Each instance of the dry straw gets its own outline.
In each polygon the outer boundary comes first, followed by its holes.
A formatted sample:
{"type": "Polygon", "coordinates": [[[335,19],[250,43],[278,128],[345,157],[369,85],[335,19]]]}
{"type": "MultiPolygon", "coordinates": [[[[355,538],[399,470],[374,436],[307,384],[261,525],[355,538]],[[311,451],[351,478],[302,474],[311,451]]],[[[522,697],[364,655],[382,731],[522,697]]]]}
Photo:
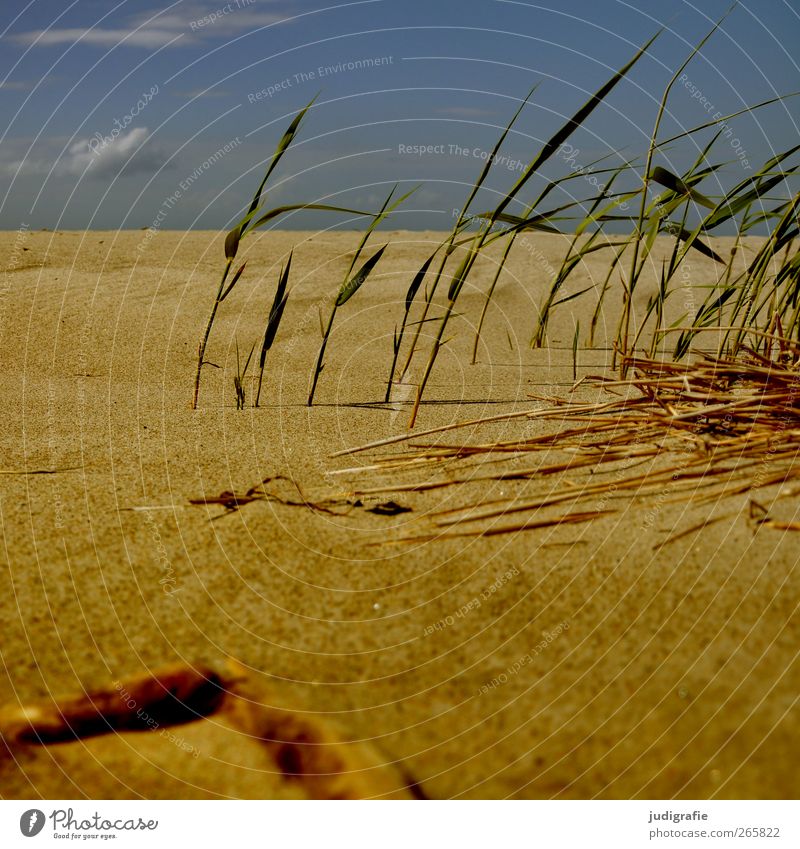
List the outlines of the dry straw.
{"type": "MultiPolygon", "coordinates": [[[[437,529],[401,539],[411,541],[466,535],[491,535],[586,521],[609,515],[609,499],[655,496],[667,501],[711,504],[732,496],[753,496],[761,489],[784,484],[779,497],[798,493],[784,485],[800,480],[800,346],[780,335],[759,333],[759,349],[744,344],[737,359],[707,354],[690,363],[627,356],[623,364],[628,378],[595,377],[590,380],[610,397],[591,403],[560,401],[554,405],[453,424],[416,435],[421,436],[535,418],[558,423],[551,433],[502,441],[468,442],[415,442],[410,451],[376,458],[369,466],[341,470],[343,474],[392,472],[393,481],[382,486],[354,487],[351,496],[450,489],[469,491],[472,484],[534,481],[555,476],[562,482],[543,495],[528,496],[523,492],[492,500],[466,498],[452,507],[431,514],[437,529]],[[393,478],[404,470],[417,475],[445,464],[450,472],[465,466],[464,473],[400,483],[393,478]],[[556,506],[571,506],[578,511],[552,517],[541,513],[556,506]],[[526,513],[525,521],[497,526],[497,520],[526,513]],[[528,456],[533,462],[520,464],[528,456]]],[[[337,453],[341,456],[411,441],[411,433],[337,453]]],[[[779,523],[764,515],[759,524],[791,530],[793,523],[779,523]]]]}

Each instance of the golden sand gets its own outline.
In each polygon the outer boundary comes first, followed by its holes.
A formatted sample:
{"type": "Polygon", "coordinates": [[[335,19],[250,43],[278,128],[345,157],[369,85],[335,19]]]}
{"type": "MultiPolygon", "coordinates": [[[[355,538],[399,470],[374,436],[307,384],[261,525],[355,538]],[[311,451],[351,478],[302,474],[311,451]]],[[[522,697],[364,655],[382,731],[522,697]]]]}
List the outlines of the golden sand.
{"type": "MultiPolygon", "coordinates": [[[[411,389],[397,387],[391,404],[382,403],[394,332],[407,286],[437,234],[396,232],[376,274],[339,313],[313,410],[304,404],[324,319],[357,240],[352,234],[267,233],[246,244],[247,273],[221,310],[208,351],[198,411],[190,410],[195,353],[222,267],[221,233],[46,233],[0,235],[6,265],[0,302],[2,461],[0,512],[3,546],[1,703],[11,709],[94,690],[176,663],[218,668],[232,658],[283,705],[334,724],[343,740],[361,742],[416,781],[428,797],[767,797],[797,797],[798,537],[748,522],[748,495],[701,507],[648,499],[615,499],[613,514],[595,521],[498,536],[391,545],[398,537],[431,531],[430,512],[455,505],[450,489],[391,494],[409,512],[384,516],[366,510],[389,496],[350,497],[352,489],[412,480],[413,473],[334,472],[374,461],[377,453],[331,458],[339,450],[405,431],[411,389]],[[292,295],[266,370],[261,409],[234,409],[235,339],[243,357],[262,334],[280,265],[293,245],[292,295]],[[232,510],[189,501],[245,491],[266,478],[265,497],[232,510]],[[738,514],[661,547],[658,543],[718,512],[738,514]]],[[[0,760],[0,792],[5,798],[292,796],[306,791],[281,777],[275,757],[227,723],[206,720],[152,731],[119,731],[71,743],[13,746],[0,760]]],[[[565,248],[559,237],[537,236],[516,247],[488,318],[478,364],[468,365],[473,331],[495,254],[482,259],[432,376],[417,429],[523,409],[533,395],[566,395],[572,382],[571,342],[576,319],[587,329],[596,300],[590,294],[555,311],[546,350],[529,350],[536,309],[565,248]]],[[[618,300],[612,295],[598,325],[596,349],[579,351],[578,376],[606,371],[618,300]]],[[[547,424],[512,420],[461,437],[485,439],[540,432],[547,424]]],[[[569,285],[574,292],[604,277],[604,259],[597,254],[569,285]]],[[[694,280],[713,279],[711,261],[691,257],[694,280]]],[[[504,497],[502,483],[472,486],[477,498],[504,497]]],[[[775,518],[793,521],[796,500],[785,499],[775,518]]],[[[546,492],[556,483],[543,478],[523,491],[546,492]]],[[[635,306],[641,310],[649,293],[644,285],[635,306]]]]}

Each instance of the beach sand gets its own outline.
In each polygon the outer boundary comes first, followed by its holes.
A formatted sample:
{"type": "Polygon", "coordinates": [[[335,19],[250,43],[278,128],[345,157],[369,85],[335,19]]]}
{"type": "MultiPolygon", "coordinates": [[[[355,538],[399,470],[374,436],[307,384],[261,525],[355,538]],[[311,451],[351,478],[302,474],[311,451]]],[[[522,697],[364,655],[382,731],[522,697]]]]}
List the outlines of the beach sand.
{"type": "MultiPolygon", "coordinates": [[[[795,760],[800,675],[797,536],[749,523],[747,494],[700,507],[648,498],[615,498],[613,515],[591,522],[491,537],[394,544],[399,537],[431,533],[430,512],[474,500],[564,488],[564,478],[519,484],[368,495],[325,513],[301,504],[448,473],[448,468],[387,474],[335,471],[372,463],[379,452],[332,458],[331,453],[405,431],[412,390],[399,386],[390,405],[382,403],[394,333],[409,282],[440,233],[397,232],[373,237],[390,245],[374,276],[339,313],[313,409],[304,404],[324,321],[358,238],[354,233],[269,232],[243,243],[246,274],[221,309],[207,352],[198,411],[190,410],[196,352],[221,272],[223,233],[4,232],[0,237],[5,263],[0,309],[2,640],[0,703],[12,706],[89,691],[176,662],[217,667],[233,657],[281,703],[320,716],[397,764],[432,798],[705,798],[796,797],[800,788],[795,760]],[[236,411],[233,383],[237,341],[242,360],[261,336],[281,264],[293,245],[292,296],[266,367],[261,408],[236,411]],[[274,500],[250,503],[233,512],[188,500],[244,491],[266,478],[274,500]],[[736,514],[660,547],[670,534],[726,512],[736,514]],[[412,511],[385,517],[364,509],[392,498],[412,511]]],[[[481,259],[432,376],[416,427],[421,429],[535,406],[529,395],[567,395],[573,382],[571,345],[576,319],[587,329],[597,299],[592,293],[555,309],[545,350],[529,349],[536,311],[566,245],[559,236],[535,235],[519,239],[490,310],[477,365],[468,364],[473,331],[498,254],[481,259]]],[[[298,796],[303,794],[251,740],[212,718],[159,733],[133,732],[47,746],[13,747],[0,758],[0,794],[5,798],[298,796]]],[[[616,277],[591,350],[579,350],[578,375],[607,373],[619,304],[616,277]]],[[[447,436],[475,441],[544,432],[555,425],[515,420],[447,436]]],[[[604,280],[607,258],[597,253],[568,283],[569,294],[604,280]]],[[[690,264],[693,287],[714,280],[714,264],[698,255],[690,264]]],[[[795,521],[796,497],[777,502],[775,517],[795,521]]],[[[640,313],[654,285],[654,273],[635,298],[640,313]]],[[[428,345],[408,373],[418,377],[428,345]]]]}

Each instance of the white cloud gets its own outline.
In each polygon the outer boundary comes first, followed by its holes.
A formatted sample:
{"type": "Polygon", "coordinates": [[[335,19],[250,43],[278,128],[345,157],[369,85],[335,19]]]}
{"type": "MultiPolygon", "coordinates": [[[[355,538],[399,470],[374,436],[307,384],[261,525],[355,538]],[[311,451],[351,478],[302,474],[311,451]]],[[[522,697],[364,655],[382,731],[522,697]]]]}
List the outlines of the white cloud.
{"type": "Polygon", "coordinates": [[[176,37],[176,33],[154,28],[147,28],[136,31],[124,29],[106,29],[96,28],[92,29],[70,28],[68,29],[59,29],[39,30],[15,35],[14,39],[22,43],[38,46],[48,46],[74,43],[80,40],[84,43],[110,47],[120,44],[136,47],[155,48],[163,46],[176,37]]]}
{"type": "Polygon", "coordinates": [[[168,45],[181,46],[218,37],[228,37],[282,20],[284,16],[278,13],[258,10],[259,0],[230,0],[226,2],[219,0],[216,4],[207,2],[187,2],[175,9],[157,15],[157,10],[126,19],[124,26],[112,28],[92,27],[37,30],[12,35],[13,40],[26,45],[49,46],[80,42],[104,47],[125,46],[154,49],[168,45]]]}
{"type": "Polygon", "coordinates": [[[159,164],[153,153],[144,146],[148,137],[147,127],[140,127],[121,132],[117,135],[102,137],[99,134],[91,139],[80,140],[71,145],[66,156],[59,163],[59,169],[67,173],[79,175],[89,168],[92,176],[114,176],[129,162],[125,174],[132,173],[152,172],[159,164]]]}
{"type": "Polygon", "coordinates": [[[149,141],[147,127],[141,127],[121,132],[117,135],[103,137],[98,135],[89,139],[82,139],[71,144],[66,153],[56,161],[29,157],[8,162],[0,166],[0,170],[8,176],[23,175],[47,175],[52,171],[55,176],[81,176],[85,171],[88,177],[107,179],[120,175],[152,174],[160,168],[167,156],[161,145],[149,141]]]}
{"type": "Polygon", "coordinates": [[[33,87],[33,83],[24,81],[0,81],[0,89],[12,91],[30,91],[33,87]]]}

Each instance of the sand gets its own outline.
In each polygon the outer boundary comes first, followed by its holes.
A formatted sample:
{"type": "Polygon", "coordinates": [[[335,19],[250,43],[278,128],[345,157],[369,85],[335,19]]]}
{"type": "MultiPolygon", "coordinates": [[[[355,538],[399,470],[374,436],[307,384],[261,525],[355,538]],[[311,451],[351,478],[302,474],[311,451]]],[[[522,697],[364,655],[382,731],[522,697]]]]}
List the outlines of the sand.
{"type": "MultiPolygon", "coordinates": [[[[209,348],[198,411],[190,409],[196,350],[221,270],[222,233],[2,233],[4,264],[0,302],[1,465],[0,490],[3,571],[1,703],[12,706],[111,686],[112,682],[176,662],[216,666],[233,657],[283,703],[327,720],[401,766],[431,798],[702,798],[797,797],[798,781],[793,744],[798,730],[798,537],[751,525],[746,495],[712,508],[739,514],[660,548],[658,542],[708,516],[711,509],[624,498],[613,516],[585,524],[494,537],[393,545],[397,537],[429,531],[428,511],[455,504],[452,490],[393,495],[411,512],[382,517],[357,506],[328,513],[274,501],[254,502],[228,514],[218,505],[191,505],[188,500],[244,490],[270,477],[269,491],[284,501],[338,497],[388,480],[371,472],[334,474],[339,469],[370,463],[376,454],[331,458],[332,452],[405,431],[409,395],[383,404],[394,327],[408,283],[438,233],[386,233],[390,246],[376,276],[340,311],[313,409],[304,404],[324,317],[358,238],[352,233],[266,233],[245,244],[248,267],[237,291],[223,305],[209,348]],[[243,358],[262,333],[280,266],[294,245],[294,290],[267,367],[261,408],[234,409],[235,338],[243,358]]],[[[479,363],[468,365],[472,332],[495,255],[483,260],[463,297],[418,419],[418,429],[532,406],[529,394],[566,394],[572,382],[571,342],[576,319],[587,328],[595,302],[593,294],[561,306],[551,322],[548,349],[529,350],[536,310],[565,245],[558,236],[535,236],[516,247],[487,322],[479,363]]],[[[0,760],[0,793],[5,798],[298,796],[270,760],[212,722],[212,731],[191,722],[178,733],[200,753],[195,758],[163,735],[137,732],[6,752],[0,760]]],[[[612,296],[599,324],[595,350],[580,350],[578,376],[606,370],[618,301],[612,296]]],[[[569,293],[604,279],[604,259],[598,255],[569,282],[569,293]]],[[[476,439],[544,429],[548,425],[508,422],[465,436],[476,439]]],[[[692,285],[713,281],[713,262],[691,258],[692,285]]],[[[797,498],[778,501],[776,518],[794,520],[797,498]]],[[[562,480],[521,484],[520,493],[548,491],[562,480]]],[[[640,312],[654,286],[653,276],[636,297],[640,312]]],[[[363,497],[365,508],[388,499],[363,497]]]]}

